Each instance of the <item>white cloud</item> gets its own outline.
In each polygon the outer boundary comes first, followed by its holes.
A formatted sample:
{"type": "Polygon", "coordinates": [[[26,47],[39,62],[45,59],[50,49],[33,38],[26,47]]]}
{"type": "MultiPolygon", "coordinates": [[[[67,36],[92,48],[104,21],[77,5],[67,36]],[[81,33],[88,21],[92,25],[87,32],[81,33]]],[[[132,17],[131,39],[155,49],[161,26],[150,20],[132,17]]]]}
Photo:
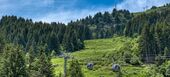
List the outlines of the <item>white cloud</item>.
{"type": "Polygon", "coordinates": [[[140,12],[145,10],[143,9],[148,9],[152,7],[153,6],[161,6],[167,3],[170,3],[170,0],[124,0],[123,2],[117,5],[117,8],[120,9],[126,9],[132,12],[140,12]]]}
{"type": "Polygon", "coordinates": [[[52,22],[61,22],[66,24],[72,20],[73,21],[74,21],[78,19],[83,18],[89,15],[93,15],[92,16],[96,13],[98,12],[111,11],[111,9],[109,8],[99,8],[94,10],[92,9],[88,10],[90,9],[78,10],[66,10],[68,11],[64,10],[60,11],[54,13],[54,12],[49,13],[43,17],[37,18],[33,19],[37,21],[52,22]]]}
{"type": "MultiPolygon", "coordinates": [[[[62,5],[58,6],[57,10],[55,11],[50,12],[45,15],[41,17],[35,18],[32,19],[36,21],[51,22],[61,22],[66,24],[72,20],[73,21],[74,21],[78,19],[86,17],[86,16],[90,15],[94,16],[93,15],[98,12],[111,11],[112,7],[103,8],[102,6],[102,8],[98,7],[93,7],[86,9],[88,8],[84,9],[77,9],[77,7],[75,7],[76,4],[78,0],[71,0],[73,1],[66,0],[66,4],[65,2],[64,5],[62,5]],[[65,7],[69,7],[70,8],[66,10],[65,7]]],[[[64,2],[59,2],[62,3],[64,2]]]]}
{"type": "MultiPolygon", "coordinates": [[[[30,16],[29,14],[27,17],[33,17],[32,19],[36,21],[53,22],[60,22],[67,23],[73,20],[73,21],[78,19],[83,18],[89,15],[93,15],[98,12],[109,11],[111,12],[113,8],[114,4],[113,6],[104,7],[100,6],[93,7],[96,5],[94,5],[88,8],[81,9],[77,9],[77,5],[76,8],[75,6],[79,0],[18,0],[12,0],[14,1],[8,0],[0,0],[0,11],[3,13],[0,13],[0,16],[7,14],[12,15],[10,14],[15,14],[19,12],[24,9],[26,8],[24,7],[28,7],[31,9],[36,9],[34,10],[29,11],[29,9],[25,9],[27,10],[22,12],[35,12],[35,14],[30,16]],[[56,8],[56,9],[48,11],[41,13],[39,11],[41,8],[42,10],[47,9],[44,7],[56,8]],[[37,12],[38,16],[34,16],[37,12]],[[38,9],[38,12],[35,10],[38,9]]],[[[167,3],[170,3],[170,0],[124,0],[124,1],[118,4],[117,5],[117,9],[126,9],[132,12],[139,12],[144,10],[144,7],[148,6],[148,8],[149,8],[154,5],[155,6],[159,6],[163,5],[167,3]]],[[[21,16],[23,16],[22,14],[21,16]]]]}
{"type": "MultiPolygon", "coordinates": [[[[48,14],[43,17],[36,18],[35,20],[40,21],[51,22],[53,21],[66,23],[70,22],[72,19],[73,21],[78,19],[83,18],[89,15],[93,15],[98,12],[101,11],[101,12],[105,11],[109,11],[111,12],[113,8],[112,6],[105,8],[107,7],[103,8],[97,8],[97,7],[94,9],[85,9],[75,10],[77,9],[73,10],[63,10],[63,8],[61,7],[65,7],[64,6],[60,7],[61,9],[57,11],[48,13],[48,14]]],[[[144,11],[144,8],[148,9],[153,6],[159,6],[163,5],[167,3],[170,3],[170,0],[125,0],[119,4],[117,4],[117,9],[126,9],[130,11],[131,12],[139,12],[144,11]]],[[[70,6],[70,7],[74,5],[76,2],[77,1],[75,0],[75,2],[72,2],[72,4],[64,5],[66,6],[70,6]]]]}

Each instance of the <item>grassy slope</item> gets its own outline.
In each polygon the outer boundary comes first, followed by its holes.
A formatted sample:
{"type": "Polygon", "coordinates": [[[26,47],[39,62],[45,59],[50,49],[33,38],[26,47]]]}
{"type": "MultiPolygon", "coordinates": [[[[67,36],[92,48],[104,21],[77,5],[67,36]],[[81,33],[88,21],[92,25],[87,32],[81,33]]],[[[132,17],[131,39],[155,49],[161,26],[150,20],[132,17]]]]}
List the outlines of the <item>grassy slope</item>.
{"type": "MultiPolygon", "coordinates": [[[[149,68],[148,65],[142,66],[134,66],[122,63],[123,61],[121,58],[120,53],[128,51],[135,54],[138,53],[138,47],[137,38],[131,39],[133,38],[123,37],[114,37],[109,39],[105,39],[89,40],[85,41],[85,49],[80,51],[75,52],[70,54],[72,56],[74,56],[74,58],[78,59],[82,67],[83,72],[85,76],[86,77],[97,77],[101,76],[108,77],[116,77],[116,74],[118,73],[112,72],[111,67],[113,63],[115,64],[119,64],[121,65],[121,69],[123,76],[124,77],[146,77],[149,68]],[[95,65],[93,70],[89,70],[86,68],[86,64],[89,62],[93,62],[95,65]],[[112,55],[120,57],[118,61],[114,61],[108,56],[112,55]]],[[[57,75],[61,72],[62,74],[63,70],[63,58],[55,58],[53,59],[52,60],[53,64],[57,64],[59,66],[55,67],[55,72],[57,75]]],[[[69,65],[69,62],[68,63],[69,65]]]]}
{"type": "MultiPolygon", "coordinates": [[[[158,74],[154,68],[157,66],[153,65],[146,65],[139,66],[125,65],[123,62],[122,55],[120,55],[124,52],[125,52],[129,51],[130,53],[137,54],[139,53],[138,47],[137,38],[132,39],[134,38],[122,37],[112,37],[114,38],[106,39],[89,40],[85,41],[85,49],[83,50],[72,53],[71,52],[71,56],[73,56],[77,59],[78,59],[82,67],[83,72],[85,76],[86,77],[97,77],[101,76],[108,77],[115,77],[116,75],[116,73],[111,71],[111,68],[112,64],[119,64],[121,65],[121,69],[123,76],[124,77],[151,77],[151,74],[153,75],[152,77],[163,77],[158,74]],[[95,63],[94,69],[92,70],[88,70],[86,67],[86,63],[91,62],[95,63]],[[112,61],[114,60],[110,57],[115,57],[115,56],[117,57],[117,61],[112,61]]],[[[59,73],[63,73],[63,58],[53,58],[52,61],[53,64],[56,65],[55,70],[55,74],[58,75],[59,73]]],[[[150,9],[145,11],[146,14],[153,12],[157,12],[169,9],[169,7],[159,7],[156,9],[150,9]]],[[[143,13],[144,12],[139,12],[137,13],[133,13],[135,17],[136,16],[137,16],[143,13]]],[[[68,63],[69,65],[69,60],[68,63]]],[[[169,63],[170,65],[170,62],[169,63]]]]}

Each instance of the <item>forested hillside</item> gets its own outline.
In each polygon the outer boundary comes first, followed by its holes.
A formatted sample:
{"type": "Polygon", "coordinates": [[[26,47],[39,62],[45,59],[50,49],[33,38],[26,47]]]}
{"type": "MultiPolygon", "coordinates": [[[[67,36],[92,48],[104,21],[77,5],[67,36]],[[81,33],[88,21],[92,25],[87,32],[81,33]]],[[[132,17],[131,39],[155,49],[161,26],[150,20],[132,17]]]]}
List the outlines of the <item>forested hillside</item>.
{"type": "Polygon", "coordinates": [[[93,39],[102,38],[107,38],[111,37],[115,34],[119,35],[123,35],[123,33],[125,26],[128,22],[128,21],[132,19],[133,15],[132,13],[131,13],[127,10],[121,10],[113,9],[113,11],[111,13],[107,12],[107,11],[103,13],[99,12],[92,17],[93,16],[88,16],[85,18],[78,20],[75,22],[74,23],[78,24],[82,24],[88,26],[91,32],[89,33],[91,33],[91,37],[89,38],[93,39]]]}
{"type": "Polygon", "coordinates": [[[88,16],[81,19],[77,19],[77,21],[70,21],[66,26],[66,24],[54,22],[48,23],[40,21],[39,22],[35,22],[30,19],[26,19],[21,17],[13,16],[2,16],[0,23],[0,77],[56,77],[56,76],[60,77],[64,76],[65,77],[111,77],[115,76],[120,77],[170,77],[170,61],[169,63],[170,55],[170,4],[166,4],[166,5],[158,7],[153,6],[152,8],[143,12],[135,13],[131,13],[127,10],[118,10],[114,8],[112,12],[99,12],[92,16],[88,16]],[[71,54],[69,56],[63,53],[71,54]]]}
{"type": "Polygon", "coordinates": [[[74,22],[72,21],[67,25],[60,23],[53,22],[51,23],[44,23],[40,21],[41,22],[34,22],[30,19],[25,19],[21,17],[11,16],[3,16],[0,23],[0,29],[2,34],[6,40],[13,43],[22,45],[25,48],[26,52],[29,48],[29,47],[33,45],[35,48],[39,46],[40,45],[46,45],[48,51],[52,51],[53,50],[57,52],[55,53],[60,53],[60,51],[64,51],[71,52],[79,50],[84,48],[84,46],[83,41],[88,39],[103,38],[108,38],[113,36],[114,34],[123,35],[124,28],[128,21],[132,18],[132,14],[129,11],[125,10],[119,10],[113,9],[113,11],[112,13],[106,12],[103,14],[100,12],[96,14],[95,15],[94,17],[90,16],[87,17],[83,19],[78,20],[74,22]]]}
{"type": "Polygon", "coordinates": [[[52,51],[53,49],[56,53],[60,53],[61,49],[62,48],[67,51],[70,52],[82,49],[84,46],[83,42],[84,38],[89,35],[88,29],[89,28],[83,25],[75,25],[71,23],[66,26],[65,24],[52,22],[52,23],[34,22],[30,19],[25,19],[20,17],[12,16],[3,16],[0,22],[0,28],[1,34],[7,42],[9,42],[21,45],[24,47],[26,51],[28,50],[30,46],[32,46],[36,48],[41,45],[47,46],[47,51],[52,51]]]}
{"type": "Polygon", "coordinates": [[[150,9],[145,12],[143,12],[133,17],[127,25],[125,29],[125,35],[128,36],[133,36],[133,34],[141,34],[142,30],[144,25],[153,26],[154,28],[157,24],[162,23],[169,23],[169,21],[170,17],[169,19],[170,14],[169,16],[170,9],[170,5],[168,4],[166,5],[165,5],[161,7],[154,7],[154,6],[150,9]]]}
{"type": "Polygon", "coordinates": [[[141,35],[141,38],[139,44],[140,44],[140,48],[142,60],[151,62],[152,61],[154,60],[156,56],[164,56],[166,59],[169,55],[170,41],[170,23],[169,24],[170,16],[170,5],[168,4],[162,7],[153,8],[136,16],[131,20],[130,21],[125,28],[125,36],[130,36],[141,35]]]}

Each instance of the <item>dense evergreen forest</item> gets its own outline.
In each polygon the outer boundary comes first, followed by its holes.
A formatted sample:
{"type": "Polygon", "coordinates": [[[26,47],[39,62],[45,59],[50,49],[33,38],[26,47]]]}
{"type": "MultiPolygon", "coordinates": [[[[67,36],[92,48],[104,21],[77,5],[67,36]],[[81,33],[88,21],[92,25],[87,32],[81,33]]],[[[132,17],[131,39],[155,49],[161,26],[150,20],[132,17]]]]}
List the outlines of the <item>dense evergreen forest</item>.
{"type": "Polygon", "coordinates": [[[129,36],[131,37],[137,35],[141,35],[141,37],[140,42],[139,42],[142,60],[149,62],[152,62],[155,58],[156,56],[160,55],[165,57],[166,58],[168,57],[170,53],[169,54],[170,38],[170,34],[169,36],[170,30],[170,22],[169,24],[170,17],[170,13],[169,15],[170,9],[170,5],[168,4],[161,7],[152,7],[151,10],[149,10],[136,16],[131,20],[129,22],[125,28],[125,36],[129,36]],[[167,50],[169,52],[164,52],[167,50]]]}
{"type": "Polygon", "coordinates": [[[51,22],[53,23],[34,22],[30,19],[25,19],[20,17],[12,16],[3,16],[0,22],[0,29],[2,34],[7,41],[10,42],[21,45],[25,48],[26,52],[28,50],[30,46],[38,47],[40,45],[47,45],[47,51],[52,51],[53,49],[56,53],[60,53],[62,51],[72,52],[75,51],[82,49],[83,49],[84,45],[83,42],[85,40],[99,38],[108,38],[113,36],[114,34],[123,35],[124,28],[128,21],[132,18],[132,14],[129,11],[125,10],[119,10],[113,9],[113,12],[110,14],[109,12],[105,12],[103,15],[101,12],[97,13],[94,17],[90,16],[86,17],[85,19],[81,19],[74,22],[72,21],[66,25],[61,23],[51,22]]]}
{"type": "MultiPolygon", "coordinates": [[[[99,12],[92,16],[88,16],[84,18],[69,22],[67,25],[61,23],[51,22],[53,23],[38,22],[34,22],[30,19],[25,19],[21,17],[13,16],[3,16],[0,21],[0,54],[4,58],[0,59],[1,63],[0,66],[2,71],[0,71],[0,77],[53,77],[52,69],[53,69],[52,65],[50,61],[51,57],[51,54],[56,55],[60,55],[64,52],[72,52],[80,50],[84,48],[84,40],[97,39],[106,38],[110,38],[115,35],[129,37],[140,37],[139,41],[140,60],[145,63],[152,63],[157,60],[161,65],[170,55],[170,4],[166,4],[166,5],[159,7],[154,6],[150,9],[144,12],[136,13],[131,13],[127,10],[119,10],[115,9],[111,12],[105,12],[103,13],[99,12]]],[[[83,77],[78,61],[73,60],[71,65],[70,73],[71,77],[83,77]],[[79,70],[71,70],[71,69],[77,68],[79,70]]]]}
{"type": "Polygon", "coordinates": [[[47,46],[46,50],[48,51],[52,51],[53,49],[56,53],[60,53],[61,48],[69,52],[75,51],[83,48],[83,42],[84,38],[89,35],[88,27],[87,27],[83,25],[75,25],[72,23],[68,24],[68,26],[65,25],[61,23],[54,23],[56,22],[48,23],[38,22],[34,22],[30,19],[25,19],[20,17],[12,16],[3,16],[0,22],[1,27],[0,25],[1,32],[6,41],[17,44],[21,45],[25,48],[26,52],[29,48],[31,46],[35,47],[35,49],[40,45],[45,45],[47,46]]]}

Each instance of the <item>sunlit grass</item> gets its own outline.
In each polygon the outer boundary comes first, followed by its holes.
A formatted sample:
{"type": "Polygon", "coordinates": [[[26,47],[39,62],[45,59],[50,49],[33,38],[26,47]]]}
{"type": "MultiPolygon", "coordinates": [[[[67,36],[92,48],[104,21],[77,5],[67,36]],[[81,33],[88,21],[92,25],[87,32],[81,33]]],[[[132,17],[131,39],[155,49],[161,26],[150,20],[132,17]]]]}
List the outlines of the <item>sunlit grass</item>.
{"type": "MultiPolygon", "coordinates": [[[[119,54],[121,52],[129,51],[125,49],[131,49],[132,53],[138,53],[138,44],[137,42],[138,38],[132,38],[126,37],[120,36],[122,37],[115,37],[107,39],[103,39],[87,40],[85,42],[85,49],[71,53],[72,58],[74,56],[75,59],[78,59],[81,65],[83,73],[84,73],[85,77],[98,77],[102,76],[107,77],[115,77],[117,73],[112,71],[111,68],[113,63],[117,63],[115,62],[114,62],[108,58],[107,59],[107,55],[114,54],[119,54]],[[92,70],[88,70],[86,67],[86,65],[88,62],[92,62],[95,63],[94,69],[92,70]],[[129,45],[132,47],[127,47],[129,45]]],[[[148,68],[147,67],[149,66],[138,66],[126,65],[122,65],[121,67],[121,71],[123,75],[123,77],[146,77],[148,68]]],[[[58,75],[59,73],[63,73],[63,65],[64,61],[63,58],[56,58],[52,59],[52,61],[53,64],[57,64],[58,66],[55,67],[55,74],[58,75]]],[[[69,62],[68,60],[68,64],[69,66],[69,62]]]]}

